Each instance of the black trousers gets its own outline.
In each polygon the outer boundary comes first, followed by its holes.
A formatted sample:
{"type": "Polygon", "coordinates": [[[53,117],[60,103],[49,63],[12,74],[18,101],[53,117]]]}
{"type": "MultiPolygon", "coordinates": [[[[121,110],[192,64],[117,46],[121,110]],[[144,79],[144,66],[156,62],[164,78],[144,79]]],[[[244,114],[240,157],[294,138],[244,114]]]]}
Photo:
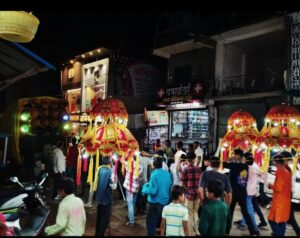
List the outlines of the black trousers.
{"type": "Polygon", "coordinates": [[[104,234],[108,226],[110,221],[111,209],[111,203],[105,205],[99,204],[97,206],[97,210],[96,227],[96,231],[95,236],[104,236],[104,234]]]}
{"type": "Polygon", "coordinates": [[[81,192],[81,195],[84,195],[86,190],[87,182],[87,180],[88,172],[82,172],[81,179],[81,188],[82,186],[81,190],[82,188],[81,192]]]}
{"type": "Polygon", "coordinates": [[[58,185],[60,182],[63,176],[65,176],[65,172],[61,173],[56,173],[54,174],[54,178],[53,193],[53,197],[54,199],[57,195],[57,189],[58,185]]]}
{"type": "MultiPolygon", "coordinates": [[[[250,233],[250,235],[256,234],[254,233],[258,232],[254,230],[254,226],[252,222],[251,218],[248,212],[247,207],[246,199],[247,195],[246,190],[244,191],[233,191],[232,201],[230,206],[231,216],[231,221],[232,223],[235,208],[237,203],[238,203],[241,209],[242,214],[245,219],[247,225],[250,233]]],[[[226,233],[229,234],[229,230],[227,230],[226,233]]]]}
{"type": "Polygon", "coordinates": [[[160,225],[161,220],[162,212],[164,205],[163,205],[156,203],[148,203],[149,206],[148,207],[146,219],[147,229],[147,236],[155,236],[156,230],[160,225]]]}
{"type": "Polygon", "coordinates": [[[295,221],[294,212],[294,207],[293,203],[291,203],[291,207],[289,220],[288,222],[293,228],[297,236],[299,236],[300,234],[300,229],[298,225],[296,219],[295,221]]]}
{"type": "Polygon", "coordinates": [[[137,197],[136,208],[137,206],[137,212],[146,212],[147,196],[143,196],[141,192],[142,190],[142,186],[144,185],[141,185],[139,189],[139,191],[137,197]]]}

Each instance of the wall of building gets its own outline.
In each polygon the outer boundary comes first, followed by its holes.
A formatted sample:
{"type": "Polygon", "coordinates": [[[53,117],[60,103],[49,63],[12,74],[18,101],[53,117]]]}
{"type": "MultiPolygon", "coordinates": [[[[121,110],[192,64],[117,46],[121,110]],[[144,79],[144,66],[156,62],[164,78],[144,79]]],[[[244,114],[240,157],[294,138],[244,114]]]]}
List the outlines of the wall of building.
{"type": "Polygon", "coordinates": [[[223,77],[225,78],[234,77],[241,75],[244,73],[243,70],[244,65],[243,56],[243,51],[237,47],[235,47],[231,45],[225,45],[225,64],[223,77]]]}
{"type": "Polygon", "coordinates": [[[75,61],[73,65],[69,65],[64,67],[61,72],[62,73],[61,77],[62,81],[61,81],[63,88],[74,89],[74,88],[78,88],[81,86],[82,64],[81,62],[75,61]],[[69,69],[72,68],[74,69],[74,75],[72,78],[68,78],[69,69]]]}
{"type": "Polygon", "coordinates": [[[236,111],[241,110],[249,112],[256,120],[258,130],[260,131],[264,124],[264,119],[269,110],[274,106],[280,105],[285,100],[281,97],[275,97],[273,98],[266,98],[251,100],[242,100],[227,102],[220,103],[216,104],[217,110],[217,133],[216,138],[223,138],[227,131],[227,122],[230,116],[236,111]]]}
{"type": "Polygon", "coordinates": [[[215,56],[215,50],[208,48],[202,48],[173,55],[172,55],[168,62],[168,84],[173,84],[175,75],[174,74],[175,69],[181,67],[191,65],[191,71],[190,80],[198,81],[203,80],[206,85],[209,85],[209,80],[212,80],[212,84],[214,78],[215,56]]]}

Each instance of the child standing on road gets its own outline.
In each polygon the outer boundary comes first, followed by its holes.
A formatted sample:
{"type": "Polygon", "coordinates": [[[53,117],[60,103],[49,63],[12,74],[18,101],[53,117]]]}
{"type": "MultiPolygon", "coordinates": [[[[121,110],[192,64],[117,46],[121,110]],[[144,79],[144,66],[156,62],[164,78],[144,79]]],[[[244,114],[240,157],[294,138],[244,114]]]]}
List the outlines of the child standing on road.
{"type": "Polygon", "coordinates": [[[230,210],[227,204],[222,201],[221,198],[224,192],[224,184],[219,180],[215,179],[208,182],[207,189],[207,196],[209,200],[202,209],[199,227],[199,230],[202,236],[225,236],[227,230],[229,230],[231,225],[230,210]]]}
{"type": "Polygon", "coordinates": [[[161,230],[161,236],[189,236],[188,219],[188,209],[183,206],[185,200],[184,189],[183,187],[176,185],[174,185],[171,192],[172,201],[173,202],[163,208],[161,224],[160,232],[161,230]],[[165,233],[166,230],[166,235],[165,233]]]}

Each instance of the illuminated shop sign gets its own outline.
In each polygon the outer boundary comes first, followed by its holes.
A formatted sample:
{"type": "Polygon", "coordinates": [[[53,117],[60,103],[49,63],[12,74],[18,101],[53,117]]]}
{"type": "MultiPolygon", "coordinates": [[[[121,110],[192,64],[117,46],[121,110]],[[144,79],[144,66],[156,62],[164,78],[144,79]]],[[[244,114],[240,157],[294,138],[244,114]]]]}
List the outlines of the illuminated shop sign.
{"type": "Polygon", "coordinates": [[[86,122],[91,121],[91,117],[86,113],[81,113],[83,114],[71,114],[70,117],[70,121],[73,122],[86,122]]]}
{"type": "Polygon", "coordinates": [[[158,88],[157,93],[157,104],[161,105],[165,105],[179,103],[185,103],[194,101],[198,101],[202,100],[204,96],[204,92],[203,83],[201,82],[196,82],[192,83],[189,83],[185,85],[176,86],[170,87],[162,87],[158,88]]]}

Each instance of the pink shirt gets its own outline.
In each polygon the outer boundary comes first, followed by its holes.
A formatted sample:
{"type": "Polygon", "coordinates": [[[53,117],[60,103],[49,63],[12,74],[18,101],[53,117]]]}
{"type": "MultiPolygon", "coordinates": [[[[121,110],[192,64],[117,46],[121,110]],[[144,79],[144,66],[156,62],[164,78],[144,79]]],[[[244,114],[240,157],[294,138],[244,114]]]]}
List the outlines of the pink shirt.
{"type": "Polygon", "coordinates": [[[252,196],[254,196],[256,194],[257,190],[258,179],[258,175],[260,172],[259,168],[256,163],[252,163],[254,164],[248,167],[248,172],[247,189],[247,195],[252,196]]]}

